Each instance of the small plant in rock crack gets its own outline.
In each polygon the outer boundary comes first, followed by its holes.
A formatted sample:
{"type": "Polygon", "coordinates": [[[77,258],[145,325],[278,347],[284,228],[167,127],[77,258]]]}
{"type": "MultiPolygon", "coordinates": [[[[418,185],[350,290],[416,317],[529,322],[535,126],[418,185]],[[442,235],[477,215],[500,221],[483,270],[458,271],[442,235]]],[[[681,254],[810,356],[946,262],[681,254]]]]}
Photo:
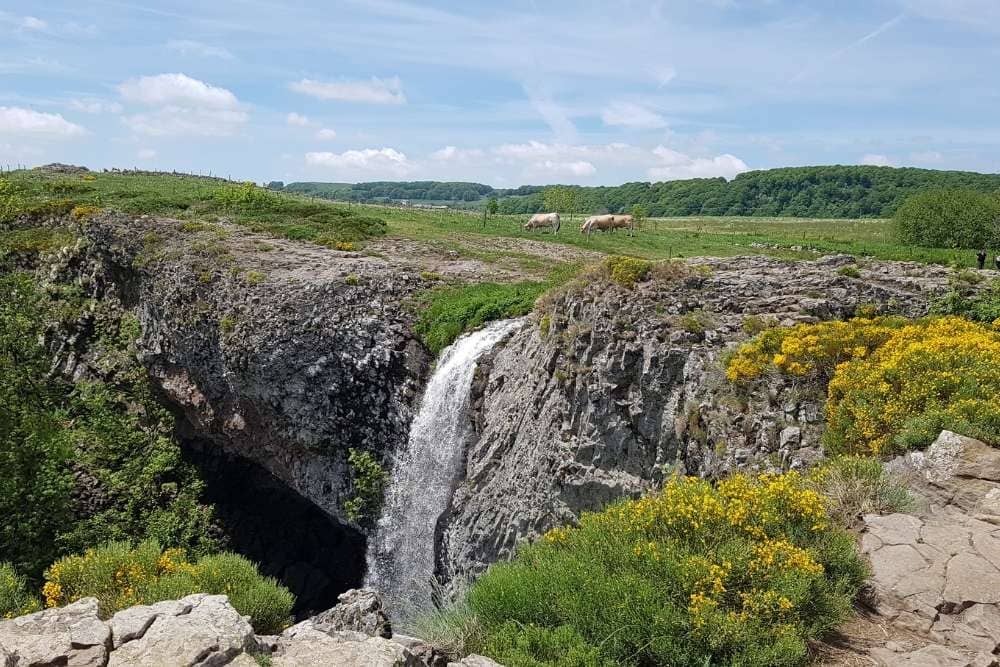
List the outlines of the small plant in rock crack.
{"type": "Polygon", "coordinates": [[[348,462],[350,466],[353,491],[352,496],[343,503],[343,509],[348,520],[357,523],[368,520],[373,520],[377,515],[381,506],[387,478],[386,472],[370,451],[351,448],[348,453],[348,462]]]}

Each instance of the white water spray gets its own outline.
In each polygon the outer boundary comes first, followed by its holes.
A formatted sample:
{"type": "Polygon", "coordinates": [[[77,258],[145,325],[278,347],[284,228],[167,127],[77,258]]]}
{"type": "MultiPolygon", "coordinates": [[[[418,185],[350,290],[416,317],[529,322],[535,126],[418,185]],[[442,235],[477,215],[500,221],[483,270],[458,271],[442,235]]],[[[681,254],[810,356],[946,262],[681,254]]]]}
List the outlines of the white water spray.
{"type": "Polygon", "coordinates": [[[443,351],[425,391],[418,413],[412,423],[406,448],[396,458],[377,528],[368,548],[366,586],[377,589],[386,597],[390,609],[396,618],[407,618],[431,607],[435,561],[435,530],[438,519],[446,510],[463,461],[464,448],[471,427],[467,413],[472,380],[478,358],[522,324],[520,320],[507,320],[492,323],[483,329],[464,335],[443,351]]]}

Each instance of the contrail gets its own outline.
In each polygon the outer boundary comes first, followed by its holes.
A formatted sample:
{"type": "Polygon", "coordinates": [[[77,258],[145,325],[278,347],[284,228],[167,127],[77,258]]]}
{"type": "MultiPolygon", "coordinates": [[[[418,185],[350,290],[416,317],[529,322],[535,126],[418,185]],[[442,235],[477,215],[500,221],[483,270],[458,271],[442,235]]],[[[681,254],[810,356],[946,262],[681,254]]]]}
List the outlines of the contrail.
{"type": "Polygon", "coordinates": [[[892,28],[897,24],[905,17],[905,13],[902,13],[887,21],[868,34],[840,49],[832,53],[826,57],[801,71],[789,79],[790,83],[798,82],[811,72],[819,69],[854,49],[877,37],[892,28]]]}

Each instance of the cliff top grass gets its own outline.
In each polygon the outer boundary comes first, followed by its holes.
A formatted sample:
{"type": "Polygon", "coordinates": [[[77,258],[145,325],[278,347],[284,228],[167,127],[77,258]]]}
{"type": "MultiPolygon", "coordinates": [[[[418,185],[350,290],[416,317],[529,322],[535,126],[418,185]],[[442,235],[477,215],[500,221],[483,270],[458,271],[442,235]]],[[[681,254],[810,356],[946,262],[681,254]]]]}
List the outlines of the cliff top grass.
{"type": "MultiPolygon", "coordinates": [[[[32,220],[70,214],[81,220],[105,210],[121,211],[128,214],[166,216],[195,223],[227,220],[255,231],[296,240],[305,240],[333,248],[359,243],[385,233],[385,223],[370,210],[350,207],[267,190],[248,183],[235,183],[219,179],[179,174],[139,172],[111,172],[55,173],[37,169],[11,172],[0,177],[0,225],[22,217],[32,220]]],[[[37,250],[62,239],[50,238],[38,227],[9,240],[5,244],[28,245],[37,250]]]]}

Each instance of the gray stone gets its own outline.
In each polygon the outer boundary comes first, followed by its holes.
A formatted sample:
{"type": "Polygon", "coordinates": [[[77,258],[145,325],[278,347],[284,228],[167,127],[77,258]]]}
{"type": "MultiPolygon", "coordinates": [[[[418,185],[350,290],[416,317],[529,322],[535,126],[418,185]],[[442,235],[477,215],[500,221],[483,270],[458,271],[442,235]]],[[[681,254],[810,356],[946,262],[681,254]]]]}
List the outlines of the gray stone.
{"type": "Polygon", "coordinates": [[[5,659],[10,663],[10,656],[15,656],[13,664],[19,667],[54,665],[69,667],[103,667],[108,659],[108,652],[111,646],[111,629],[98,617],[98,604],[96,598],[85,598],[64,607],[51,609],[0,622],[0,646],[9,656],[5,659]]]}
{"type": "Polygon", "coordinates": [[[357,631],[371,636],[392,637],[392,630],[382,597],[379,592],[369,589],[352,589],[338,596],[338,605],[309,619],[314,627],[321,632],[348,631],[357,631]]]}
{"type": "Polygon", "coordinates": [[[794,448],[798,446],[801,441],[801,428],[793,426],[790,426],[783,429],[782,430],[779,437],[779,445],[783,448],[794,448]]]}
{"type": "Polygon", "coordinates": [[[210,667],[225,665],[245,651],[255,647],[253,631],[247,620],[232,608],[225,596],[196,594],[184,598],[171,608],[177,615],[167,615],[168,606],[164,605],[141,636],[124,643],[111,654],[107,667],[137,667],[149,665],[195,665],[210,667]]]}
{"type": "Polygon", "coordinates": [[[448,663],[448,667],[504,667],[492,659],[483,656],[474,654],[464,658],[461,661],[448,663]]]}
{"type": "Polygon", "coordinates": [[[328,634],[311,628],[300,628],[295,632],[287,636],[283,634],[279,640],[277,650],[271,657],[273,667],[326,667],[334,665],[341,667],[423,667],[421,662],[405,647],[388,639],[349,632],[328,634]]]}

